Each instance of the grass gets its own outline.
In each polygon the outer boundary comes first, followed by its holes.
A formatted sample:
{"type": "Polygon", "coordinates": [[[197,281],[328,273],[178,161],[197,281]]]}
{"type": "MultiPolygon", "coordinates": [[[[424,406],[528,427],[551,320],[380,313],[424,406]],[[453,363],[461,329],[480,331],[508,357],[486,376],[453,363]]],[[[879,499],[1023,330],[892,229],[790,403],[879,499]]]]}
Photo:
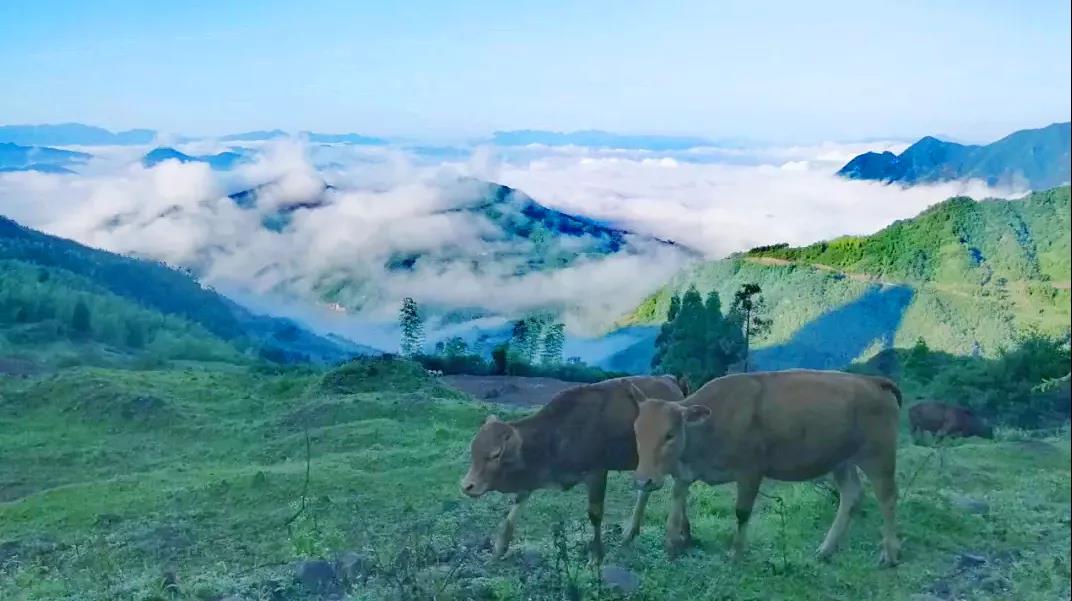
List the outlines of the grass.
{"type": "MultiPolygon", "coordinates": [[[[583,546],[589,535],[582,490],[537,493],[522,514],[513,550],[501,561],[490,560],[486,545],[509,501],[496,493],[475,501],[462,498],[456,486],[468,463],[468,441],[489,410],[403,364],[380,362],[375,370],[359,370],[361,385],[345,386],[337,374],[287,371],[274,375],[193,364],[152,371],[76,367],[26,380],[0,379],[0,599],[246,599],[307,599],[321,595],[295,581],[295,563],[359,556],[362,568],[335,592],[356,599],[516,599],[621,598],[584,565],[583,546]]],[[[641,577],[641,588],[628,599],[909,599],[924,592],[948,599],[1052,599],[1069,596],[1069,438],[1066,430],[1041,441],[1022,431],[1002,431],[997,441],[968,441],[936,448],[912,445],[905,435],[900,456],[902,565],[893,571],[877,569],[879,514],[869,491],[841,551],[826,565],[810,557],[833,517],[836,502],[827,490],[812,484],[769,483],[758,505],[749,557],[736,564],[725,555],[734,525],[732,487],[695,486],[690,502],[693,530],[703,546],[672,562],[661,549],[668,494],[655,494],[640,538],[623,548],[616,525],[627,519],[632,499],[626,474],[612,475],[607,512],[608,562],[631,570],[641,577]],[[987,506],[983,514],[964,509],[965,498],[987,506]]]]}

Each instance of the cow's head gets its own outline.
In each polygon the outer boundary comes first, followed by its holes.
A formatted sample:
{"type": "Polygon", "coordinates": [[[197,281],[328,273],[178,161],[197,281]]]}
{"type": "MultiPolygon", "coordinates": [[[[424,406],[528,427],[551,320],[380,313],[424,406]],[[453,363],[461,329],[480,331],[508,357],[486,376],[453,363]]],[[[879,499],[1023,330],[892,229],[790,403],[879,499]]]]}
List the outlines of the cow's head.
{"type": "Polygon", "coordinates": [[[463,493],[472,497],[478,497],[489,491],[499,475],[507,471],[516,470],[523,466],[521,436],[517,429],[492,415],[488,417],[471,442],[471,461],[470,468],[460,484],[463,493]]]}
{"type": "Polygon", "coordinates": [[[634,474],[635,486],[640,490],[652,491],[661,488],[667,475],[675,475],[677,466],[685,450],[688,431],[694,426],[700,424],[710,417],[710,410],[702,405],[687,405],[656,399],[647,399],[638,404],[638,415],[634,423],[638,457],[638,464],[634,474]]]}

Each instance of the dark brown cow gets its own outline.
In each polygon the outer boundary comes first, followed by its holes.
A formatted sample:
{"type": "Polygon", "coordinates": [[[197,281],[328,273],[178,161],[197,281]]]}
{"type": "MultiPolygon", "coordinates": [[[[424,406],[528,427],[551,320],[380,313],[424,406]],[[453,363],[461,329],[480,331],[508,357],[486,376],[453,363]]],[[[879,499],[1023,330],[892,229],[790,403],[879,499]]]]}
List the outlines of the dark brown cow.
{"type": "Polygon", "coordinates": [[[967,409],[933,401],[923,401],[909,408],[909,420],[911,430],[914,436],[926,431],[938,437],[952,436],[993,438],[993,428],[983,420],[967,409]]]}
{"type": "MultiPolygon", "coordinates": [[[[494,552],[497,558],[505,553],[511,540],[520,508],[535,489],[568,489],[583,481],[588,488],[588,514],[594,530],[591,549],[594,559],[601,560],[603,551],[601,530],[607,475],[608,471],[632,470],[638,465],[633,425],[637,413],[637,403],[646,397],[679,402],[684,396],[672,377],[635,376],[579,386],[560,392],[545,406],[531,416],[512,422],[504,422],[491,415],[477,433],[471,444],[471,465],[461,484],[462,492],[472,497],[478,497],[491,490],[517,494],[495,543],[494,552]]],[[[631,521],[625,532],[626,541],[636,536],[649,493],[641,491],[638,495],[631,521]]]]}
{"type": "Polygon", "coordinates": [[[657,490],[669,474],[674,477],[671,509],[667,526],[667,548],[672,554],[689,542],[690,530],[686,510],[688,488],[697,480],[712,484],[735,482],[737,486],[736,510],[738,525],[735,547],[738,554],[744,551],[746,527],[763,478],[803,482],[832,472],[841,497],[836,517],[817,553],[822,559],[831,555],[846,529],[853,509],[862,490],[856,466],[862,468],[873,485],[883,517],[882,563],[889,565],[896,563],[898,546],[895,530],[896,483],[895,476],[900,390],[888,379],[829,371],[795,370],[731,375],[710,381],[679,404],[650,399],[640,404],[635,425],[639,460],[634,479],[640,490],[657,490]]]}

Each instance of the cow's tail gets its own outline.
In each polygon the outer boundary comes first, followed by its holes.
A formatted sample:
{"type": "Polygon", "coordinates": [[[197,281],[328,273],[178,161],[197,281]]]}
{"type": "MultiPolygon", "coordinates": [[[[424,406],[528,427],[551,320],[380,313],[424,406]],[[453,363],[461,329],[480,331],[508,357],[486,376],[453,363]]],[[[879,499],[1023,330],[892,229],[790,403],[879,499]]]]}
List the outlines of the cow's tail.
{"type": "Polygon", "coordinates": [[[877,378],[879,386],[893,394],[897,401],[898,407],[901,407],[903,403],[902,393],[899,387],[893,381],[886,378],[877,378]]]}

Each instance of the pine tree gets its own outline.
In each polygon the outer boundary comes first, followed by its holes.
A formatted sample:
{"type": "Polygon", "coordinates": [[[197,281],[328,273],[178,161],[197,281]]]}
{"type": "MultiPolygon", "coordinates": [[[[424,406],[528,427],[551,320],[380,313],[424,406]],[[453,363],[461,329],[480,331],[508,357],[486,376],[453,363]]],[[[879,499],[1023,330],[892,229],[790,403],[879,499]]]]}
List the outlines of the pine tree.
{"type": "Polygon", "coordinates": [[[126,331],[125,342],[127,346],[131,348],[140,349],[144,347],[144,336],[140,324],[128,321],[126,324],[126,331]]]}
{"type": "Polygon", "coordinates": [[[399,319],[401,334],[400,346],[401,354],[405,356],[412,356],[417,354],[421,351],[424,336],[423,325],[423,320],[416,302],[413,298],[407,297],[402,300],[402,306],[400,310],[399,319]]]}
{"type": "Polygon", "coordinates": [[[905,370],[917,380],[926,383],[930,381],[936,373],[936,368],[931,359],[931,353],[929,347],[923,338],[919,337],[907,355],[904,364],[905,370]]]}
{"type": "Polygon", "coordinates": [[[89,336],[92,332],[90,313],[88,307],[81,297],[76,303],[72,314],[71,323],[72,332],[78,336],[82,337],[89,336]]]}
{"type": "Polygon", "coordinates": [[[742,330],[744,342],[744,372],[749,371],[749,356],[752,340],[763,337],[770,329],[772,321],[763,316],[766,309],[765,303],[760,286],[754,283],[747,283],[742,285],[735,294],[731,312],[739,322],[742,330]]]}
{"type": "Polygon", "coordinates": [[[552,366],[559,365],[562,361],[562,355],[565,339],[565,328],[564,324],[556,322],[547,327],[543,339],[542,344],[541,363],[545,366],[552,366]]]}

